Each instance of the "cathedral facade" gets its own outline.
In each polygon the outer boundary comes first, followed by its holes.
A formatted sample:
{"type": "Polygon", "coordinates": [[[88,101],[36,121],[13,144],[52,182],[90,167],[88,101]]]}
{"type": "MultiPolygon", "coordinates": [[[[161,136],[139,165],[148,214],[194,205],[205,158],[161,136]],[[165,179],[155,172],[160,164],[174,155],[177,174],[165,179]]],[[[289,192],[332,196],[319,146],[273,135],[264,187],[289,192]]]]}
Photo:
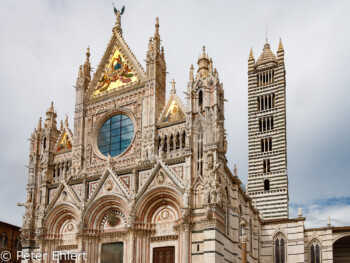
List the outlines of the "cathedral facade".
{"type": "Polygon", "coordinates": [[[163,48],[160,44],[159,21],[156,20],[154,36],[149,39],[145,70],[139,63],[123,37],[121,25],[122,11],[116,11],[116,22],[110,42],[96,71],[92,77],[88,49],[85,63],[80,67],[75,87],[76,95],[73,132],[67,119],[58,125],[53,103],[47,111],[45,121],[40,120],[31,137],[27,199],[23,205],[26,209],[21,230],[23,253],[45,254],[45,258],[30,258],[22,262],[79,262],[100,263],[123,262],[135,263],[244,262],[256,263],[313,262],[332,262],[335,257],[344,258],[344,245],[336,251],[334,244],[338,241],[349,245],[350,228],[335,228],[330,225],[319,229],[305,229],[301,210],[297,219],[288,219],[288,185],[286,151],[286,126],[284,50],[281,41],[276,58],[267,42],[260,57],[255,63],[252,51],[248,59],[249,91],[249,179],[247,191],[242,186],[235,166],[232,172],[227,165],[226,152],[228,147],[225,131],[225,105],[224,88],[210,58],[204,48],[197,61],[197,70],[190,68],[185,103],[177,96],[175,81],[171,81],[170,96],[166,100],[166,65],[163,48]],[[54,258],[58,251],[68,257],[54,258]]]}

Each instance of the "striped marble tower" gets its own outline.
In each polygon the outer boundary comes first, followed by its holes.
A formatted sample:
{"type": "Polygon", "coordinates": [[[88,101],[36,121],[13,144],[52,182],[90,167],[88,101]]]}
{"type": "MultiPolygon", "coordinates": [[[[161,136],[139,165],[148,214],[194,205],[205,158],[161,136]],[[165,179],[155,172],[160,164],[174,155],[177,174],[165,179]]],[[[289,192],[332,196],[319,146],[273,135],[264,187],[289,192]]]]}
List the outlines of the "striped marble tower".
{"type": "Polygon", "coordinates": [[[270,49],[267,39],[262,53],[256,63],[251,50],[248,62],[248,125],[249,147],[249,165],[248,194],[253,200],[265,220],[281,218],[288,218],[289,214],[288,203],[289,199],[288,194],[288,189],[286,135],[286,87],[284,57],[284,52],[281,40],[280,41],[276,57],[270,49]]]}

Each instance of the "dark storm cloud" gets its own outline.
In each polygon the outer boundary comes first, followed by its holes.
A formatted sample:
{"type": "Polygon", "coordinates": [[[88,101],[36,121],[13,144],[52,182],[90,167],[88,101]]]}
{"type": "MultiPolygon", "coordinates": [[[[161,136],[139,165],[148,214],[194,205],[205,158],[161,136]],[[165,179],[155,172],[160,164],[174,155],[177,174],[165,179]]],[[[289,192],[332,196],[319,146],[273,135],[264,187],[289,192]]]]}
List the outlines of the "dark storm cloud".
{"type": "MultiPolygon", "coordinates": [[[[255,59],[259,57],[265,41],[265,32],[267,26],[269,42],[275,53],[280,36],[283,41],[287,74],[287,119],[288,163],[291,215],[296,216],[296,206],[303,206],[312,226],[324,225],[329,214],[336,216],[334,224],[350,224],[349,220],[343,216],[349,209],[350,164],[349,113],[348,61],[350,60],[349,35],[350,20],[348,16],[350,5],[348,1],[229,1],[214,2],[210,1],[115,1],[118,6],[126,3],[126,11],[121,20],[125,38],[138,59],[143,65],[149,38],[154,32],[154,18],[160,16],[160,31],[164,46],[169,80],[175,78],[178,92],[181,96],[186,89],[190,65],[195,64],[204,44],[224,84],[226,103],[226,127],[229,141],[228,158],[230,167],[237,163],[241,180],[246,183],[248,166],[247,139],[247,61],[250,48],[253,47],[255,59]],[[339,202],[335,204],[328,204],[327,199],[338,198],[339,202]]],[[[72,127],[75,91],[74,86],[79,65],[84,62],[85,50],[90,44],[92,65],[96,69],[110,38],[115,19],[110,1],[32,1],[2,0],[0,4],[0,58],[1,116],[0,185],[0,219],[20,225],[23,208],[16,208],[16,202],[25,200],[25,185],[27,180],[28,140],[40,116],[44,117],[46,110],[53,99],[60,120],[67,112],[72,127]]]]}

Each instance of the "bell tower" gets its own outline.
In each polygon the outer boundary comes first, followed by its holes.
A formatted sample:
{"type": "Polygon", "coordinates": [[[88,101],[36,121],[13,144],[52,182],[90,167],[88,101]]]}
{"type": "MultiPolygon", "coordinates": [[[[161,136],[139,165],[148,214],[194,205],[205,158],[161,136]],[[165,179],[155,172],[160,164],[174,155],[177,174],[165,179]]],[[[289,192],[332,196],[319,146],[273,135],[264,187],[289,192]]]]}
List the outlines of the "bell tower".
{"type": "Polygon", "coordinates": [[[289,207],[287,164],[286,119],[286,86],[284,58],[284,49],[280,39],[277,56],[271,51],[267,38],[262,53],[256,63],[253,55],[253,51],[251,50],[248,61],[248,127],[249,149],[249,165],[248,194],[253,200],[265,220],[281,218],[288,218],[289,214],[289,207]]]}

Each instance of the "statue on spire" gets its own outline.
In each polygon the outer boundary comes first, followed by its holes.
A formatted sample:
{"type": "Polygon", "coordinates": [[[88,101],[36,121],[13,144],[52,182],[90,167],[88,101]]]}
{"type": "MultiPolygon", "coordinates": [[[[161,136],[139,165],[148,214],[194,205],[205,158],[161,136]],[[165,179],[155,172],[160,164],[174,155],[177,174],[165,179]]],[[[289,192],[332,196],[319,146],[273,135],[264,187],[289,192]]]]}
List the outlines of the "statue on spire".
{"type": "Polygon", "coordinates": [[[123,6],[121,10],[117,10],[113,3],[114,12],[116,16],[116,25],[115,29],[120,33],[122,33],[121,26],[121,14],[122,16],[125,10],[125,6],[123,6]]]}
{"type": "Polygon", "coordinates": [[[114,4],[113,2],[114,12],[118,18],[119,14],[120,16],[123,15],[123,14],[125,10],[125,4],[119,12],[114,5],[114,4]]]}

